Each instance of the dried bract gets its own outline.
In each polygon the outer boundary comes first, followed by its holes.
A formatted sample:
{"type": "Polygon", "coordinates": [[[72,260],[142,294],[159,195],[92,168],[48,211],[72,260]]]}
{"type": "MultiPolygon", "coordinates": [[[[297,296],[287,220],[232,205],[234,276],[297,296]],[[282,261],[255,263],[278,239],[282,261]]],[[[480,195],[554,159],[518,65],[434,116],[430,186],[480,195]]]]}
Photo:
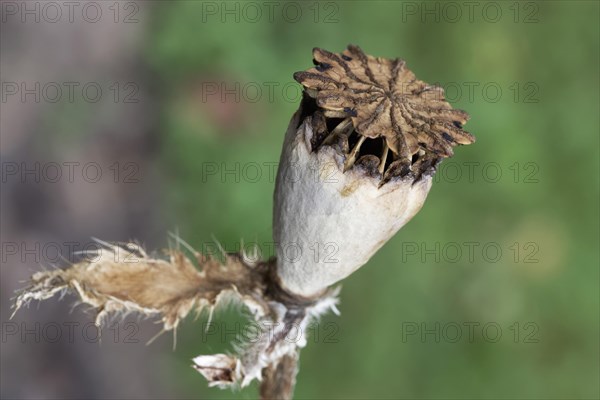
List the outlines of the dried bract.
{"type": "MultiPolygon", "coordinates": [[[[298,350],[306,345],[305,333],[309,324],[327,311],[336,309],[338,290],[331,290],[318,299],[306,299],[286,292],[279,286],[272,260],[253,264],[244,253],[223,253],[223,262],[199,253],[188,247],[192,254],[191,258],[178,249],[167,250],[168,259],[149,257],[141,247],[133,243],[115,244],[100,242],[101,246],[97,251],[86,254],[86,260],[66,268],[39,272],[32,276],[28,286],[19,293],[15,305],[15,312],[33,300],[45,300],[61,292],[72,291],[78,295],[82,303],[91,306],[97,313],[96,323],[100,325],[108,315],[136,312],[146,316],[158,316],[162,318],[164,331],[175,330],[181,321],[192,311],[211,310],[226,301],[233,301],[245,306],[260,329],[259,340],[239,344],[236,355],[222,354],[199,356],[194,359],[193,367],[205,377],[212,386],[246,386],[256,379],[263,380],[263,370],[279,364],[279,360],[297,356],[298,350]],[[292,327],[301,330],[295,341],[290,341],[287,334],[292,327]]],[[[276,383],[269,380],[268,388],[276,383]]]]}
{"type": "Polygon", "coordinates": [[[148,316],[161,315],[165,331],[175,329],[181,320],[192,310],[201,311],[207,307],[213,307],[228,294],[235,294],[252,304],[256,313],[262,315],[270,310],[256,289],[265,288],[264,276],[266,265],[252,265],[244,262],[236,255],[226,255],[223,263],[195,252],[194,256],[201,269],[197,269],[191,259],[178,249],[168,250],[168,259],[149,257],[141,247],[133,243],[115,244],[101,242],[98,250],[86,254],[86,260],[67,268],[38,272],[33,275],[27,287],[21,291],[16,300],[15,311],[33,300],[44,300],[61,291],[74,290],[84,303],[93,306],[98,312],[96,321],[99,325],[109,313],[136,311],[148,316]]]}

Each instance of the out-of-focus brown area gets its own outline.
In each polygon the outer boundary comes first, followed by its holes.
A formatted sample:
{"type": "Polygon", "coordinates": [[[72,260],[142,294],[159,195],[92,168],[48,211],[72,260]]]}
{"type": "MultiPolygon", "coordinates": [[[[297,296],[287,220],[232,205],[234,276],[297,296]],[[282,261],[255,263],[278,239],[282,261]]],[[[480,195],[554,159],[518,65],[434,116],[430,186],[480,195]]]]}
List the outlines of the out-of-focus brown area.
{"type": "MultiPolygon", "coordinates": [[[[36,23],[34,14],[23,24],[18,17],[9,18],[3,8],[1,63],[3,94],[0,125],[2,170],[1,211],[2,261],[1,266],[2,398],[133,398],[150,394],[162,398],[172,395],[165,372],[151,365],[170,352],[170,342],[144,346],[157,327],[150,322],[142,322],[133,344],[124,337],[138,330],[137,324],[125,329],[127,321],[140,322],[134,318],[119,322],[119,328],[104,327],[102,343],[97,340],[97,330],[90,324],[94,316],[86,313],[84,307],[73,308],[71,295],[63,301],[50,301],[21,310],[9,321],[12,294],[35,271],[74,261],[72,252],[94,248],[92,237],[114,240],[138,239],[151,248],[164,244],[167,229],[162,218],[164,205],[164,181],[157,167],[157,108],[160,100],[152,95],[152,82],[144,65],[139,62],[147,23],[115,24],[106,14],[108,8],[102,7],[106,16],[93,24],[76,17],[73,23],[36,23]],[[122,101],[134,90],[137,103],[122,101]],[[19,86],[19,93],[11,96],[12,82],[19,86]],[[103,91],[96,102],[96,86],[103,91]],[[64,82],[73,82],[71,93],[64,82]],[[135,86],[124,88],[128,81],[135,86]],[[53,89],[61,87],[62,95],[53,89]],[[88,94],[83,88],[88,82],[88,94]]],[[[140,15],[147,12],[148,6],[141,4],[140,15]]]]}

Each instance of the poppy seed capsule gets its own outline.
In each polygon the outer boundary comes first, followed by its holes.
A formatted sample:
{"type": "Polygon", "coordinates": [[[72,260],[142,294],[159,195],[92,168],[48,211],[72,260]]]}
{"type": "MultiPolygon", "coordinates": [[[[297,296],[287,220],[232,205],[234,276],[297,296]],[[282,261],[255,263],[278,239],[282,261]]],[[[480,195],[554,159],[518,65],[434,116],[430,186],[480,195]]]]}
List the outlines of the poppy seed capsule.
{"type": "Polygon", "coordinates": [[[345,278],[360,267],[420,210],[430,189],[437,164],[444,158],[453,155],[453,145],[474,143],[474,137],[461,128],[468,118],[466,112],[454,109],[443,99],[443,89],[418,81],[402,60],[391,60],[367,56],[357,46],[351,46],[339,55],[320,49],[312,50],[316,67],[293,75],[304,87],[304,97],[287,130],[278,171],[274,199],[274,239],[276,243],[277,271],[282,287],[295,294],[310,297],[318,294],[327,287],[345,278]]]}

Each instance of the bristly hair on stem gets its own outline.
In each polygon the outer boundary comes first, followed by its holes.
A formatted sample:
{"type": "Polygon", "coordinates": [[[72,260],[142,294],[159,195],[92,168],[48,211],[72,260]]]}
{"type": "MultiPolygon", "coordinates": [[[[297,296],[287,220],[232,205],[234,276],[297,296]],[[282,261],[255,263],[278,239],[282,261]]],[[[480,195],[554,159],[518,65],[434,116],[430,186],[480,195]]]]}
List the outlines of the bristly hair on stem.
{"type": "Polygon", "coordinates": [[[244,253],[224,253],[222,262],[187,247],[191,257],[178,248],[165,251],[167,258],[151,257],[136,243],[109,243],[98,240],[98,249],[85,255],[86,259],[67,268],[36,272],[31,278],[27,287],[21,290],[16,298],[14,314],[33,300],[46,300],[58,293],[73,292],[79,296],[81,302],[92,307],[97,311],[96,324],[102,324],[108,315],[136,312],[148,317],[159,316],[164,324],[161,332],[176,330],[180,322],[192,311],[212,311],[227,300],[237,302],[245,306],[261,331],[261,340],[250,343],[241,342],[237,347],[238,355],[217,354],[195,357],[192,366],[206,378],[211,386],[247,386],[255,379],[262,380],[261,391],[270,396],[279,393],[279,398],[291,398],[296,367],[289,367],[291,360],[297,360],[299,350],[306,345],[305,333],[307,326],[329,310],[336,311],[338,289],[328,290],[317,298],[306,298],[286,292],[279,284],[274,270],[274,260],[254,262],[244,253]],[[292,343],[286,338],[291,328],[300,329],[300,336],[292,343]],[[280,378],[282,369],[292,375],[284,385],[280,378]]]}

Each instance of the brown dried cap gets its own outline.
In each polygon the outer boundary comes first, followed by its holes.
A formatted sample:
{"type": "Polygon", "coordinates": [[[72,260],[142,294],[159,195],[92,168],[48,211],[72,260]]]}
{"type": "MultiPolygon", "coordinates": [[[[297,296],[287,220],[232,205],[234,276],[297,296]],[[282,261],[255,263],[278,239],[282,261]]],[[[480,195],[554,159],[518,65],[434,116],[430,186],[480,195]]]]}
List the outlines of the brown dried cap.
{"type": "Polygon", "coordinates": [[[452,147],[458,144],[472,144],[476,138],[461,128],[470,117],[465,111],[454,109],[444,98],[443,88],[418,80],[401,59],[376,58],[365,54],[358,46],[350,45],[342,54],[335,54],[319,48],[313,49],[313,56],[316,67],[294,74],[294,78],[303,85],[307,94],[316,99],[316,104],[327,118],[350,118],[355,131],[363,137],[372,139],[383,137],[387,146],[394,153],[394,159],[405,165],[410,165],[413,156],[422,150],[432,156],[443,158],[453,156],[452,147]]]}

